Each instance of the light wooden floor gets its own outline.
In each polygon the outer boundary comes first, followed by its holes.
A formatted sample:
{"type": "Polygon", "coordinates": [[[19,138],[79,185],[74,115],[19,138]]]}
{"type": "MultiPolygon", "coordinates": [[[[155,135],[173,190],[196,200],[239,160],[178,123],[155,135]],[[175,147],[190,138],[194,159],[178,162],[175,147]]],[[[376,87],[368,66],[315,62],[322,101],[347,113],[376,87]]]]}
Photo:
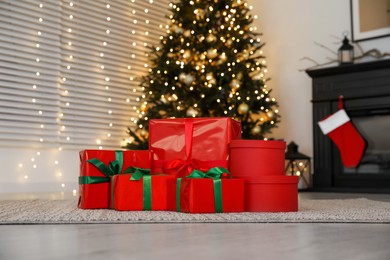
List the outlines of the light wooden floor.
{"type": "MultiPolygon", "coordinates": [[[[390,224],[272,224],[125,224],[55,225],[0,225],[0,260],[18,259],[65,259],[69,260],[80,259],[154,259],[158,260],[171,259],[199,260],[216,259],[302,259],[341,259],[366,260],[377,259],[390,260],[390,224]]],[[[370,194],[316,193],[300,193],[300,196],[321,199],[363,197],[390,202],[390,195],[370,194]]],[[[27,196],[43,197],[47,195],[0,194],[0,199],[19,198],[27,196]]],[[[49,195],[54,198],[58,195],[49,195]]]]}

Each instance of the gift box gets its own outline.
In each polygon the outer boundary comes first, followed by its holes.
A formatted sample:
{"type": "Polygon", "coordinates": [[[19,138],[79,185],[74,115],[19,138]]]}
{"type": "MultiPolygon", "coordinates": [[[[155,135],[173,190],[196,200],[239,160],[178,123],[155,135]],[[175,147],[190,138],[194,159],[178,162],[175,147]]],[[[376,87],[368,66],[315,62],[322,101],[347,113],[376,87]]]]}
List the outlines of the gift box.
{"type": "Polygon", "coordinates": [[[261,140],[232,140],[230,144],[230,167],[229,169],[233,177],[245,178],[250,178],[273,175],[284,175],[285,155],[286,143],[283,141],[277,141],[269,140],[265,141],[261,140]]]}
{"type": "Polygon", "coordinates": [[[175,179],[173,176],[167,175],[144,175],[140,178],[134,178],[134,174],[119,174],[111,177],[111,189],[112,193],[111,198],[112,202],[111,203],[113,209],[120,211],[140,211],[145,210],[162,211],[167,210],[168,190],[168,180],[175,179]]]}
{"type": "Polygon", "coordinates": [[[298,211],[298,190],[297,185],[299,178],[298,176],[261,176],[263,177],[251,178],[245,178],[245,211],[254,212],[293,212],[298,211]]]}
{"type": "Polygon", "coordinates": [[[245,183],[243,179],[223,178],[219,176],[210,177],[200,172],[195,170],[189,176],[185,178],[171,179],[169,182],[169,190],[168,209],[170,210],[189,213],[211,213],[244,212],[244,185],[245,183]],[[199,172],[201,175],[196,176],[199,172]]]}
{"type": "Polygon", "coordinates": [[[237,121],[230,118],[179,118],[177,119],[154,119],[149,121],[149,128],[150,132],[149,141],[149,147],[153,154],[152,169],[152,173],[163,173],[172,174],[178,177],[183,177],[191,173],[193,169],[198,169],[205,171],[215,166],[228,167],[229,153],[229,145],[230,141],[241,137],[241,124],[237,121]]]}
{"type": "Polygon", "coordinates": [[[145,168],[150,168],[151,164],[151,155],[149,151],[143,150],[128,150],[124,151],[106,150],[84,150],[79,153],[80,157],[79,198],[78,207],[84,209],[91,209],[110,208],[110,175],[121,173],[130,166],[145,168]]]}

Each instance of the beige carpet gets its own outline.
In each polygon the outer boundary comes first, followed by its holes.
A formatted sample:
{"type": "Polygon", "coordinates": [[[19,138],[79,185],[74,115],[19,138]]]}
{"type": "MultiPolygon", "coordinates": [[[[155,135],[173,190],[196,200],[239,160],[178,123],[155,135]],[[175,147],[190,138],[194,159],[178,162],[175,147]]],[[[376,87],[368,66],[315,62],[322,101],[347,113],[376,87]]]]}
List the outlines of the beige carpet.
{"type": "Polygon", "coordinates": [[[324,223],[390,223],[390,202],[376,201],[363,198],[347,199],[326,200],[318,199],[314,200],[306,199],[299,199],[299,212],[275,213],[251,213],[247,212],[241,213],[201,214],[189,214],[173,212],[150,212],[145,211],[125,212],[119,212],[112,210],[84,210],[78,209],[76,200],[45,200],[41,199],[29,200],[8,200],[0,201],[0,224],[67,224],[120,223],[192,223],[200,222],[205,223],[324,223]]]}

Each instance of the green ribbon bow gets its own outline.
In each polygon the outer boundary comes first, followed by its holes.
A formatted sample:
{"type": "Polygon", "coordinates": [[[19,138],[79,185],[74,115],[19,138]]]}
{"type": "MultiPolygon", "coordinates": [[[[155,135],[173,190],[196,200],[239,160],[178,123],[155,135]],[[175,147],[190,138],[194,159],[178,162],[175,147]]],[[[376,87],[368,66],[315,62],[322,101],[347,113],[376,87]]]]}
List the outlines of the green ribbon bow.
{"type": "MultiPolygon", "coordinates": [[[[184,178],[209,178],[213,179],[214,190],[214,194],[215,210],[218,214],[223,212],[222,205],[222,187],[221,178],[223,174],[230,174],[230,173],[226,168],[220,167],[214,167],[209,170],[205,173],[199,170],[193,170],[190,175],[189,175],[184,178]]],[[[176,203],[177,211],[181,212],[180,203],[180,189],[182,177],[177,179],[176,188],[176,203]]]]}
{"type": "Polygon", "coordinates": [[[119,150],[115,152],[115,160],[110,162],[107,167],[103,162],[96,158],[92,158],[86,162],[90,163],[100,170],[100,172],[104,174],[107,177],[97,176],[79,176],[79,184],[95,184],[99,183],[110,182],[110,177],[114,175],[119,174],[122,172],[123,164],[123,152],[119,150]]]}
{"type": "MultiPolygon", "coordinates": [[[[137,181],[143,179],[143,204],[144,210],[151,210],[152,208],[152,195],[151,180],[150,169],[146,169],[135,167],[129,167],[123,172],[126,173],[131,173],[130,181],[137,181]]],[[[113,175],[113,179],[111,182],[111,207],[114,208],[114,188],[115,182],[114,178],[117,176],[113,175]]]]}

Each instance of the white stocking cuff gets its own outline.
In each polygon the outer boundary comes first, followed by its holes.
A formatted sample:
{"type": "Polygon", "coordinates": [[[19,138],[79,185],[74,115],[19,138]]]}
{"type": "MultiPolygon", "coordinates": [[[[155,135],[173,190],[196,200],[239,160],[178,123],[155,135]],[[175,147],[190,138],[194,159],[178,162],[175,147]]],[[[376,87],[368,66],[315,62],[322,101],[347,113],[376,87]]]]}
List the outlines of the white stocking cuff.
{"type": "Polygon", "coordinates": [[[322,131],[324,135],[325,135],[344,124],[351,120],[350,119],[346,113],[344,109],[341,109],[327,118],[318,122],[318,124],[322,131]]]}

